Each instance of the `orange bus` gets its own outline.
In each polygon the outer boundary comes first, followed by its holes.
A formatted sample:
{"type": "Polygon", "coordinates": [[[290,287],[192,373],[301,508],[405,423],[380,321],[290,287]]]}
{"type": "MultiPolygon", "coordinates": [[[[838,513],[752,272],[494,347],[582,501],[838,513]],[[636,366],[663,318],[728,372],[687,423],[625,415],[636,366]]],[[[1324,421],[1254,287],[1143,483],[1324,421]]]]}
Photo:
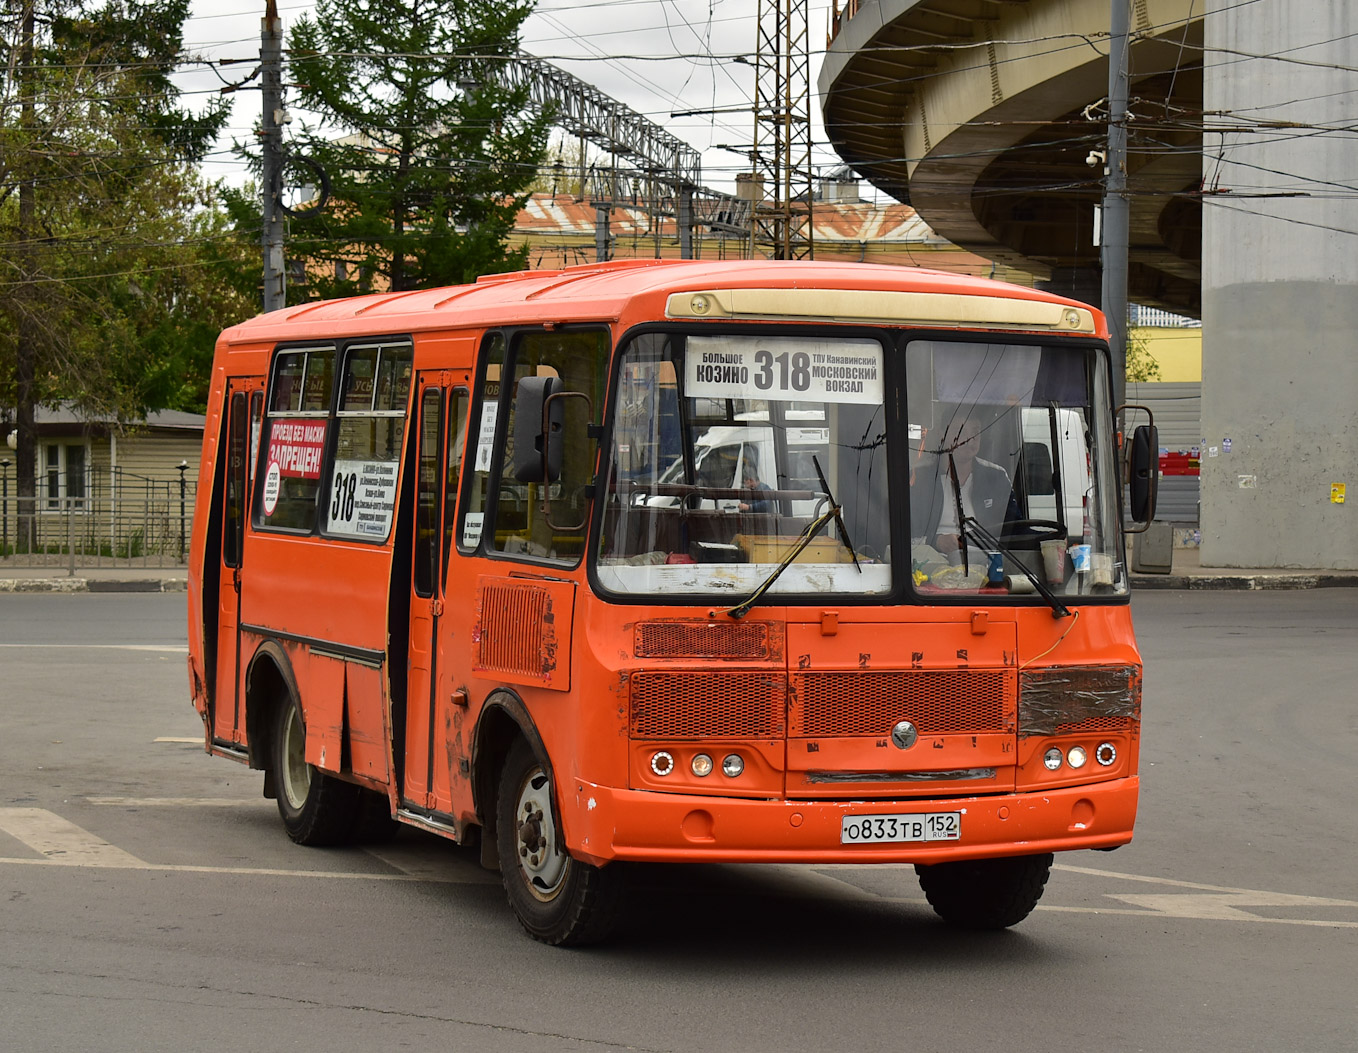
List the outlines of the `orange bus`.
{"type": "Polygon", "coordinates": [[[1036,906],[1056,851],[1115,848],[1131,840],[1137,802],[1141,667],[1130,614],[1123,517],[1149,520],[1154,494],[1154,432],[1137,429],[1138,470],[1118,456],[1105,323],[1096,310],[1032,290],[915,269],[806,262],[682,262],[657,259],[496,276],[465,286],[315,303],[263,315],[223,332],[216,349],[190,558],[189,677],[208,752],[258,768],[294,842],[327,845],[386,835],[401,822],[478,848],[529,935],[554,945],[598,941],[611,929],[628,862],[913,863],[930,904],[949,923],[985,929],[1014,925],[1036,906]]]}

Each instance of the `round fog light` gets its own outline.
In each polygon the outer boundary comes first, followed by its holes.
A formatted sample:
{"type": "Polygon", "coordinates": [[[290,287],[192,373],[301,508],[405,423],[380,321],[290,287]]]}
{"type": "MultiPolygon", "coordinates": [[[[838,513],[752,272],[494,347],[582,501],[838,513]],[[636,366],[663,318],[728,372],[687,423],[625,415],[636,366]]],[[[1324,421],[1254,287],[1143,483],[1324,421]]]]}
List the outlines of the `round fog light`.
{"type": "Polygon", "coordinates": [[[693,774],[698,777],[704,777],[708,775],[712,772],[714,765],[712,758],[708,755],[700,753],[694,756],[691,763],[691,769],[693,774]]]}
{"type": "Polygon", "coordinates": [[[1067,754],[1067,762],[1074,770],[1083,767],[1087,761],[1087,752],[1082,746],[1075,746],[1070,749],[1067,754]]]}
{"type": "Polygon", "coordinates": [[[1043,762],[1045,767],[1049,770],[1054,771],[1058,770],[1062,764],[1063,758],[1060,748],[1052,747],[1045,753],[1043,762]]]}
{"type": "Polygon", "coordinates": [[[1097,748],[1095,754],[1096,761],[1102,766],[1110,766],[1116,762],[1118,756],[1116,746],[1110,742],[1103,742],[1097,748]]]}
{"type": "Polygon", "coordinates": [[[737,754],[730,754],[723,759],[722,766],[723,773],[728,777],[734,778],[742,774],[745,766],[743,758],[737,754]]]}
{"type": "Polygon", "coordinates": [[[651,769],[658,776],[666,776],[672,772],[674,768],[674,761],[672,756],[669,752],[663,751],[657,751],[651,759],[651,769]]]}

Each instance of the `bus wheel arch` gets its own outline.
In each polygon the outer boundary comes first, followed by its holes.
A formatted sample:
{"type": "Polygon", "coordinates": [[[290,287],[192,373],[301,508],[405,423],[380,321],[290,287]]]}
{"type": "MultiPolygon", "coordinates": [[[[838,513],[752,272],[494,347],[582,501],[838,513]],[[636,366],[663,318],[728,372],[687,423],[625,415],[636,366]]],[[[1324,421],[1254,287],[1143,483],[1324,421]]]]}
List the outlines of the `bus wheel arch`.
{"type": "Polygon", "coordinates": [[[246,684],[247,722],[252,767],[265,768],[265,795],[274,797],[288,837],[298,844],[316,846],[342,844],[352,839],[358,818],[362,792],[359,787],[313,767],[305,761],[305,713],[287,652],[275,641],[266,641],[258,648],[249,665],[246,684]]]}
{"type": "Polygon", "coordinates": [[[487,869],[499,870],[496,835],[497,797],[502,770],[515,740],[524,739],[551,773],[550,757],[533,721],[521,699],[512,691],[501,689],[492,693],[481,708],[474,731],[471,762],[473,802],[476,813],[482,825],[481,848],[481,862],[487,869]]]}

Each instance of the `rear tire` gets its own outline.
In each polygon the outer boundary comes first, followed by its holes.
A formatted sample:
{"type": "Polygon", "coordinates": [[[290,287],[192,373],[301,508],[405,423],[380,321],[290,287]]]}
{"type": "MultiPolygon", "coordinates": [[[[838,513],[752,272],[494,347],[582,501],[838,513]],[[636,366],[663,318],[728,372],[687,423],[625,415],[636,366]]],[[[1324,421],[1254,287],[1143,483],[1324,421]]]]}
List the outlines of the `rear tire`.
{"type": "Polygon", "coordinates": [[[998,930],[1017,924],[1030,914],[1042,896],[1054,858],[1051,853],[1039,855],[945,863],[930,866],[916,865],[916,874],[928,901],[936,913],[948,923],[959,927],[978,930],[998,930]]]}
{"type": "Polygon", "coordinates": [[[503,882],[509,902],[525,931],[535,939],[551,945],[574,946],[598,942],[610,935],[615,926],[623,883],[619,865],[598,868],[570,857],[561,841],[552,779],[526,740],[519,738],[510,749],[501,775],[497,800],[496,838],[503,882]]]}
{"type": "Polygon", "coordinates": [[[349,841],[356,827],[360,802],[360,788],[322,772],[305,761],[306,734],[300,706],[290,695],[277,707],[273,743],[273,763],[278,809],[289,837],[298,844],[313,846],[335,845],[349,841]]]}

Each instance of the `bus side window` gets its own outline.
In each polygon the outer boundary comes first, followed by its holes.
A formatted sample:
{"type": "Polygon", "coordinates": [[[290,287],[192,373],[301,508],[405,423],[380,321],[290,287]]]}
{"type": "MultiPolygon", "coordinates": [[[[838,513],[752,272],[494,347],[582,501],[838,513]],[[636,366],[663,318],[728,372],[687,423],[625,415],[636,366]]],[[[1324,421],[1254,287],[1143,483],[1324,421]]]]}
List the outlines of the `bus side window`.
{"type": "Polygon", "coordinates": [[[430,597],[434,590],[438,544],[439,498],[440,494],[439,479],[443,398],[441,388],[429,387],[424,391],[420,411],[419,452],[415,517],[416,523],[416,536],[414,548],[414,592],[421,597],[430,597]]]}
{"type": "Polygon", "coordinates": [[[337,432],[325,523],[326,534],[378,542],[387,541],[393,522],[400,460],[412,374],[412,347],[405,344],[351,345],[346,349],[341,399],[337,412],[337,432]]]}
{"type": "Polygon", "coordinates": [[[478,414],[475,422],[468,422],[468,432],[474,432],[475,442],[461,503],[458,545],[462,551],[476,550],[481,542],[492,470],[495,466],[495,444],[499,423],[501,378],[505,353],[505,342],[502,334],[494,332],[487,335],[482,352],[485,362],[480,380],[481,386],[474,412],[478,414]]]}
{"type": "Polygon", "coordinates": [[[335,350],[332,346],[281,351],[275,358],[270,383],[261,470],[255,512],[257,526],[310,532],[315,528],[323,455],[327,436],[334,375],[335,350]]]}
{"type": "Polygon", "coordinates": [[[247,440],[246,393],[238,391],[232,395],[229,412],[226,489],[226,506],[223,518],[223,541],[222,562],[229,567],[240,566],[245,517],[245,486],[247,475],[247,440]]]}
{"type": "Polygon", "coordinates": [[[444,492],[443,559],[445,574],[452,541],[456,528],[456,510],[458,498],[463,456],[465,451],[467,434],[467,419],[470,395],[466,388],[455,388],[449,398],[447,433],[448,448],[445,460],[446,472],[444,492]]]}
{"type": "Polygon", "coordinates": [[[593,480],[598,445],[589,436],[590,415],[602,406],[610,340],[606,329],[523,333],[513,347],[513,383],[527,376],[558,376],[565,392],[588,396],[563,399],[564,427],[556,441],[563,443],[561,477],[552,483],[519,483],[512,475],[515,403],[508,400],[505,447],[498,459],[501,467],[490,544],[501,553],[576,562],[583,553],[589,502],[587,491],[593,480]]]}

